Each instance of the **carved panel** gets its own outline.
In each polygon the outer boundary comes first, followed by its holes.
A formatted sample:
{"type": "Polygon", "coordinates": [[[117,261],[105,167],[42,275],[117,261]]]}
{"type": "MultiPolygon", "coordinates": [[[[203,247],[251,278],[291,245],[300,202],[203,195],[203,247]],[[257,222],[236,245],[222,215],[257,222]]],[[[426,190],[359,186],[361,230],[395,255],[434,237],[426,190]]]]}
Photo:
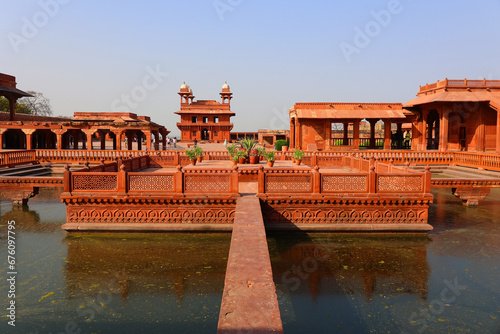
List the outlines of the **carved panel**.
{"type": "Polygon", "coordinates": [[[174,175],[129,175],[129,190],[134,191],[134,190],[155,191],[174,191],[174,175]]]}
{"type": "Polygon", "coordinates": [[[212,192],[228,192],[231,190],[230,183],[230,175],[185,175],[185,184],[184,188],[186,192],[212,192]]]}
{"type": "Polygon", "coordinates": [[[367,175],[322,175],[322,191],[327,192],[366,192],[368,180],[367,175]]]}
{"type": "Polygon", "coordinates": [[[153,223],[194,224],[233,224],[235,204],[227,204],[229,205],[205,206],[205,207],[190,205],[177,205],[135,206],[131,205],[116,207],[112,207],[101,205],[69,205],[67,209],[67,223],[74,223],[112,224],[117,223],[140,223],[149,224],[153,223]]]}
{"type": "Polygon", "coordinates": [[[117,190],[117,175],[107,175],[99,174],[97,175],[73,175],[72,180],[73,190],[117,190]]]}
{"type": "Polygon", "coordinates": [[[377,191],[384,192],[400,192],[404,191],[419,192],[423,191],[422,186],[422,175],[390,175],[385,176],[383,175],[379,175],[377,185],[377,191]]]}
{"type": "Polygon", "coordinates": [[[387,208],[376,207],[368,205],[364,206],[353,205],[331,206],[323,206],[319,207],[316,205],[304,206],[304,205],[289,207],[282,205],[271,204],[264,202],[262,206],[264,220],[266,224],[292,223],[295,224],[426,224],[428,219],[428,206],[424,205],[408,207],[394,206],[387,208]]]}
{"type": "Polygon", "coordinates": [[[265,181],[266,192],[311,192],[311,175],[266,175],[266,183],[265,181]]]}

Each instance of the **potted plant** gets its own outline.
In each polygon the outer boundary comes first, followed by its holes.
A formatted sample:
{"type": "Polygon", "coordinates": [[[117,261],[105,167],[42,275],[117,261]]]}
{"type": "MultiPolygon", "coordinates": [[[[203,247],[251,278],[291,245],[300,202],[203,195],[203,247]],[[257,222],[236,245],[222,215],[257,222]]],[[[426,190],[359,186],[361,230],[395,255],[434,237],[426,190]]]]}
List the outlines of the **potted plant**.
{"type": "Polygon", "coordinates": [[[233,167],[237,165],[239,159],[238,155],[234,154],[236,155],[231,156],[231,164],[233,167]]]}
{"type": "Polygon", "coordinates": [[[237,148],[236,145],[233,144],[226,147],[226,148],[231,159],[235,154],[235,152],[237,148]]]}
{"type": "Polygon", "coordinates": [[[263,158],[266,152],[266,151],[265,147],[259,147],[257,148],[259,159],[259,161],[263,158]]]}
{"type": "Polygon", "coordinates": [[[187,157],[188,157],[191,162],[193,166],[196,165],[197,160],[197,156],[196,155],[195,150],[191,149],[187,149],[186,152],[187,157]]]}
{"type": "Polygon", "coordinates": [[[275,152],[273,151],[268,152],[264,153],[264,155],[267,160],[268,165],[269,167],[273,167],[275,159],[275,152]]]}
{"type": "Polygon", "coordinates": [[[286,140],[280,139],[275,141],[275,150],[278,151],[286,151],[288,150],[289,142],[286,140]]]}
{"type": "Polygon", "coordinates": [[[249,157],[250,155],[250,151],[255,148],[255,146],[259,143],[252,138],[249,138],[245,137],[238,142],[240,147],[245,151],[246,155],[246,157],[249,157]]]}
{"type": "Polygon", "coordinates": [[[257,149],[253,149],[251,150],[250,151],[250,156],[249,154],[250,159],[249,163],[252,164],[258,164],[259,162],[259,154],[257,149]]]}
{"type": "Polygon", "coordinates": [[[199,162],[202,162],[203,158],[203,149],[201,147],[197,146],[194,149],[195,154],[197,158],[198,163],[199,162]]]}
{"type": "Polygon", "coordinates": [[[301,150],[298,149],[293,152],[293,158],[294,158],[297,165],[301,165],[300,164],[304,155],[304,152],[301,150]]]}
{"type": "Polygon", "coordinates": [[[236,151],[235,155],[238,159],[238,163],[243,164],[246,162],[246,157],[247,157],[245,152],[243,151],[236,151]]]}

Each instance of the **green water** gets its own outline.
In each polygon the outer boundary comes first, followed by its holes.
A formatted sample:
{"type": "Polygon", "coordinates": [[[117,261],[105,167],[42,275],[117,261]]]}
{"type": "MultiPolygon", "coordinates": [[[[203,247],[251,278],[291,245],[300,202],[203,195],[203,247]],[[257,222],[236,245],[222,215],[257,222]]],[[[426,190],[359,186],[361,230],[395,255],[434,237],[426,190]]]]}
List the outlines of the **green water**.
{"type": "Polygon", "coordinates": [[[284,233],[268,234],[268,239],[274,278],[277,288],[285,333],[500,333],[500,191],[496,190],[476,208],[467,208],[446,189],[434,191],[435,201],[429,212],[430,222],[435,228],[427,237],[393,236],[361,236],[330,234],[284,233]]]}
{"type": "MultiPolygon", "coordinates": [[[[466,208],[447,189],[434,191],[435,201],[429,213],[434,230],[425,237],[287,233],[269,234],[268,241],[285,333],[500,333],[500,190],[496,190],[477,208],[466,208]]],[[[0,296],[3,312],[0,324],[0,333],[211,333],[216,331],[230,241],[230,234],[122,234],[67,237],[60,227],[65,221],[65,206],[59,202],[59,192],[52,190],[43,192],[30,200],[29,209],[14,210],[8,200],[0,200],[0,244],[2,249],[0,296]],[[7,222],[16,220],[16,328],[7,325],[8,289],[7,280],[7,222]]]]}
{"type": "Polygon", "coordinates": [[[59,228],[65,221],[65,205],[60,203],[58,191],[47,191],[29,200],[29,209],[14,210],[8,201],[0,201],[2,265],[0,291],[3,312],[0,324],[0,333],[207,333],[215,333],[217,326],[231,234],[122,234],[69,237],[59,228]],[[8,284],[4,284],[7,278],[7,223],[13,219],[16,223],[16,267],[17,271],[16,292],[16,328],[7,325],[8,284]]]}

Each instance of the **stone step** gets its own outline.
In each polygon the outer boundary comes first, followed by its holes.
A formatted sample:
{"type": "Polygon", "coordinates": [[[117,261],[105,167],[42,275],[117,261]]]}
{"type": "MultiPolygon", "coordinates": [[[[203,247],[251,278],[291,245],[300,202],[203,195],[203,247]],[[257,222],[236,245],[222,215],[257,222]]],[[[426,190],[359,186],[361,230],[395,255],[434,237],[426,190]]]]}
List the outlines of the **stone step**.
{"type": "Polygon", "coordinates": [[[0,176],[5,177],[28,176],[42,176],[49,175],[51,174],[51,170],[47,168],[40,165],[24,165],[19,167],[2,169],[0,173],[0,176]]]}

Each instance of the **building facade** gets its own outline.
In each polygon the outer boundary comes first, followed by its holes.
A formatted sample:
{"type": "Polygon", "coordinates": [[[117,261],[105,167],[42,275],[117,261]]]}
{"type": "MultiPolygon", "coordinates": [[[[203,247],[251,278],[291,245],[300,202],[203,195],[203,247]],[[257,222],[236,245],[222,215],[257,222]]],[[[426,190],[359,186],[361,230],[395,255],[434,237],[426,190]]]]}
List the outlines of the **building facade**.
{"type": "Polygon", "coordinates": [[[174,113],[181,116],[181,121],[176,124],[181,132],[181,140],[191,141],[195,140],[199,140],[216,142],[231,141],[230,132],[233,126],[229,118],[235,115],[230,109],[230,101],[232,97],[229,86],[226,82],[223,86],[220,94],[222,99],[221,103],[214,100],[200,100],[194,101],[194,96],[190,87],[183,83],[180,88],[179,94],[181,98],[181,110],[174,113]]]}
{"type": "Polygon", "coordinates": [[[290,120],[290,147],[306,150],[331,150],[336,148],[345,149],[358,149],[362,147],[391,149],[391,139],[394,138],[391,129],[392,124],[396,124],[396,132],[401,139],[403,135],[402,124],[412,122],[416,115],[411,111],[403,109],[402,104],[398,103],[297,103],[289,110],[290,120]],[[369,136],[365,141],[361,142],[360,126],[365,119],[370,125],[369,136]],[[377,139],[376,134],[380,123],[383,123],[383,137],[377,139]],[[342,138],[337,138],[335,132],[342,131],[342,138]]]}
{"type": "Polygon", "coordinates": [[[166,128],[153,122],[146,116],[138,116],[133,113],[107,112],[75,112],[74,117],[69,118],[16,114],[14,122],[10,120],[10,113],[0,113],[0,148],[7,149],[68,149],[101,150],[107,149],[122,150],[143,149],[142,140],[146,140],[144,146],[149,150],[157,150],[162,146],[164,150],[166,146],[166,137],[169,132],[166,128]],[[113,142],[106,148],[106,138],[113,142]]]}
{"type": "Polygon", "coordinates": [[[421,86],[416,98],[403,104],[404,108],[411,110],[418,115],[412,129],[414,145],[417,150],[436,150],[445,151],[450,150],[480,152],[493,152],[500,153],[500,80],[450,80],[445,80],[421,86]]]}

